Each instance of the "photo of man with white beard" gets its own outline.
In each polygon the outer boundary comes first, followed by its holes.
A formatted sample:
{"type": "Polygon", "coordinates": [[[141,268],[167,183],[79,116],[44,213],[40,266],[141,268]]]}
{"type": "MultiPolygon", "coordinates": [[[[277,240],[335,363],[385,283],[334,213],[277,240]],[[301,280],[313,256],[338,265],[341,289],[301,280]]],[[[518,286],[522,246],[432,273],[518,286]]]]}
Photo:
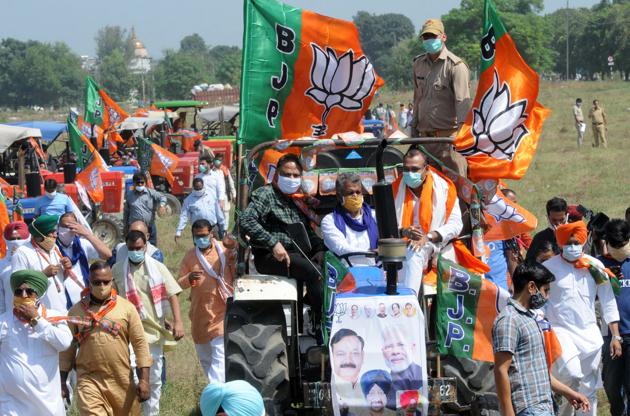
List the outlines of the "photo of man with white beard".
{"type": "Polygon", "coordinates": [[[392,388],[388,395],[387,407],[391,409],[396,409],[396,391],[420,390],[422,386],[422,370],[421,366],[411,361],[416,345],[409,340],[407,334],[403,328],[399,326],[387,326],[382,329],[381,335],[383,339],[382,350],[384,360],[391,372],[392,388]]]}

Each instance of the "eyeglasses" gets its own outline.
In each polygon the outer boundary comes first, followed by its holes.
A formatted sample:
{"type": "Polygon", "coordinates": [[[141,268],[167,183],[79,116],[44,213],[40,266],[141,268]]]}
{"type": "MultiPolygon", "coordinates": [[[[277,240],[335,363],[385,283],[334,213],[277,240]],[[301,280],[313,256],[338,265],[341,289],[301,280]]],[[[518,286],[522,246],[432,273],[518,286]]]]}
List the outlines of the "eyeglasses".
{"type": "Polygon", "coordinates": [[[107,286],[111,284],[112,280],[107,280],[109,281],[91,281],[90,284],[92,286],[107,286]]]}
{"type": "Polygon", "coordinates": [[[29,297],[36,293],[36,291],[34,289],[30,288],[17,288],[14,292],[14,296],[18,297],[22,297],[24,292],[26,292],[26,295],[29,297]]]}

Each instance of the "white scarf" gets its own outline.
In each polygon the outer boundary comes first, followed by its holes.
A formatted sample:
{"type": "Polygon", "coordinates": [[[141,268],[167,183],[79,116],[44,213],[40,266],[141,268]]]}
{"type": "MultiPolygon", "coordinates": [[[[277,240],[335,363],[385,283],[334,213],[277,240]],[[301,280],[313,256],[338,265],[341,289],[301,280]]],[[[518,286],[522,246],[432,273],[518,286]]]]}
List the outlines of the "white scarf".
{"type": "Polygon", "coordinates": [[[224,302],[226,302],[228,298],[233,296],[233,288],[225,281],[224,276],[226,261],[224,253],[221,247],[213,237],[212,242],[218,254],[220,265],[220,275],[217,275],[199,248],[195,248],[196,257],[206,273],[217,281],[219,294],[224,302]]]}

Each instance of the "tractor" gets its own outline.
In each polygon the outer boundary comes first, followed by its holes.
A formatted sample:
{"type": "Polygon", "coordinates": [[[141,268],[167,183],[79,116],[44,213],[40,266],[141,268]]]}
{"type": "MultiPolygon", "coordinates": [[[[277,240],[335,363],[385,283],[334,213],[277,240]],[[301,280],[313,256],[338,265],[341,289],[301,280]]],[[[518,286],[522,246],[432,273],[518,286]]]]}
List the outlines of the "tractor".
{"type": "MultiPolygon", "coordinates": [[[[358,282],[352,293],[342,293],[333,288],[329,308],[322,313],[335,317],[346,314],[349,299],[371,302],[396,297],[418,305],[425,320],[426,357],[428,380],[425,392],[428,399],[429,414],[443,414],[498,415],[498,404],[489,365],[485,363],[442,357],[437,352],[435,337],[435,295],[421,289],[419,297],[408,289],[397,287],[397,272],[404,261],[405,241],[400,238],[394,212],[394,201],[391,185],[402,164],[404,152],[410,145],[437,142],[452,143],[452,138],[413,138],[390,141],[373,138],[362,140],[360,145],[338,139],[327,139],[326,148],[318,153],[313,172],[319,172],[320,200],[315,212],[320,215],[330,212],[336,203],[335,195],[322,191],[323,177],[331,172],[354,170],[361,174],[363,186],[371,194],[364,197],[375,208],[379,231],[379,253],[351,253],[343,258],[358,282]],[[352,267],[349,258],[356,255],[375,256],[382,264],[382,270],[375,267],[352,267]]],[[[237,221],[235,232],[240,240],[237,274],[234,284],[234,297],[228,301],[225,322],[225,358],[226,380],[245,379],[261,391],[268,415],[333,415],[332,365],[327,346],[317,340],[304,317],[310,314],[303,301],[304,289],[301,283],[283,276],[261,275],[255,271],[247,235],[240,229],[237,221]]],[[[239,169],[238,213],[247,207],[252,190],[269,182],[276,166],[256,166],[266,151],[303,153],[304,149],[318,144],[318,140],[302,139],[289,142],[288,147],[277,146],[277,142],[264,142],[238,157],[239,169]]],[[[463,211],[464,229],[479,229],[480,205],[473,200],[469,210],[463,211]]],[[[291,224],[287,229],[299,251],[306,251],[308,243],[302,224],[291,224]]],[[[458,237],[470,247],[472,238],[469,234],[458,237]]],[[[331,280],[324,270],[322,274],[325,287],[331,280]]]]}

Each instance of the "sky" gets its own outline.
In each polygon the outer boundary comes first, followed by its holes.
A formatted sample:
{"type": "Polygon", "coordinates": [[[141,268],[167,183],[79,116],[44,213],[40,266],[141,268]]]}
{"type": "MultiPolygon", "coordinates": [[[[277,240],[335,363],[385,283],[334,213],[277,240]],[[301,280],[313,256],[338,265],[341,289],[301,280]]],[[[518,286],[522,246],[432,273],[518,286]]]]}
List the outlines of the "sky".
{"type": "MultiPolygon", "coordinates": [[[[95,55],[94,38],[99,28],[108,25],[118,25],[129,29],[133,26],[139,39],[144,43],[150,55],[159,59],[165,49],[178,49],[181,38],[193,33],[199,33],[209,45],[242,45],[242,24],[243,2],[238,0],[115,0],[80,2],[74,0],[0,0],[3,9],[0,15],[0,39],[10,37],[22,40],[36,40],[46,42],[65,42],[78,55],[95,55]],[[92,11],[88,10],[87,4],[93,4],[92,11]]],[[[460,5],[459,0],[285,0],[289,4],[330,16],[349,20],[361,9],[375,14],[390,13],[400,13],[409,17],[418,28],[427,18],[439,16],[460,5]]],[[[545,14],[566,6],[567,0],[545,0],[545,14]]],[[[570,7],[590,7],[598,0],[569,0],[570,7]]]]}

